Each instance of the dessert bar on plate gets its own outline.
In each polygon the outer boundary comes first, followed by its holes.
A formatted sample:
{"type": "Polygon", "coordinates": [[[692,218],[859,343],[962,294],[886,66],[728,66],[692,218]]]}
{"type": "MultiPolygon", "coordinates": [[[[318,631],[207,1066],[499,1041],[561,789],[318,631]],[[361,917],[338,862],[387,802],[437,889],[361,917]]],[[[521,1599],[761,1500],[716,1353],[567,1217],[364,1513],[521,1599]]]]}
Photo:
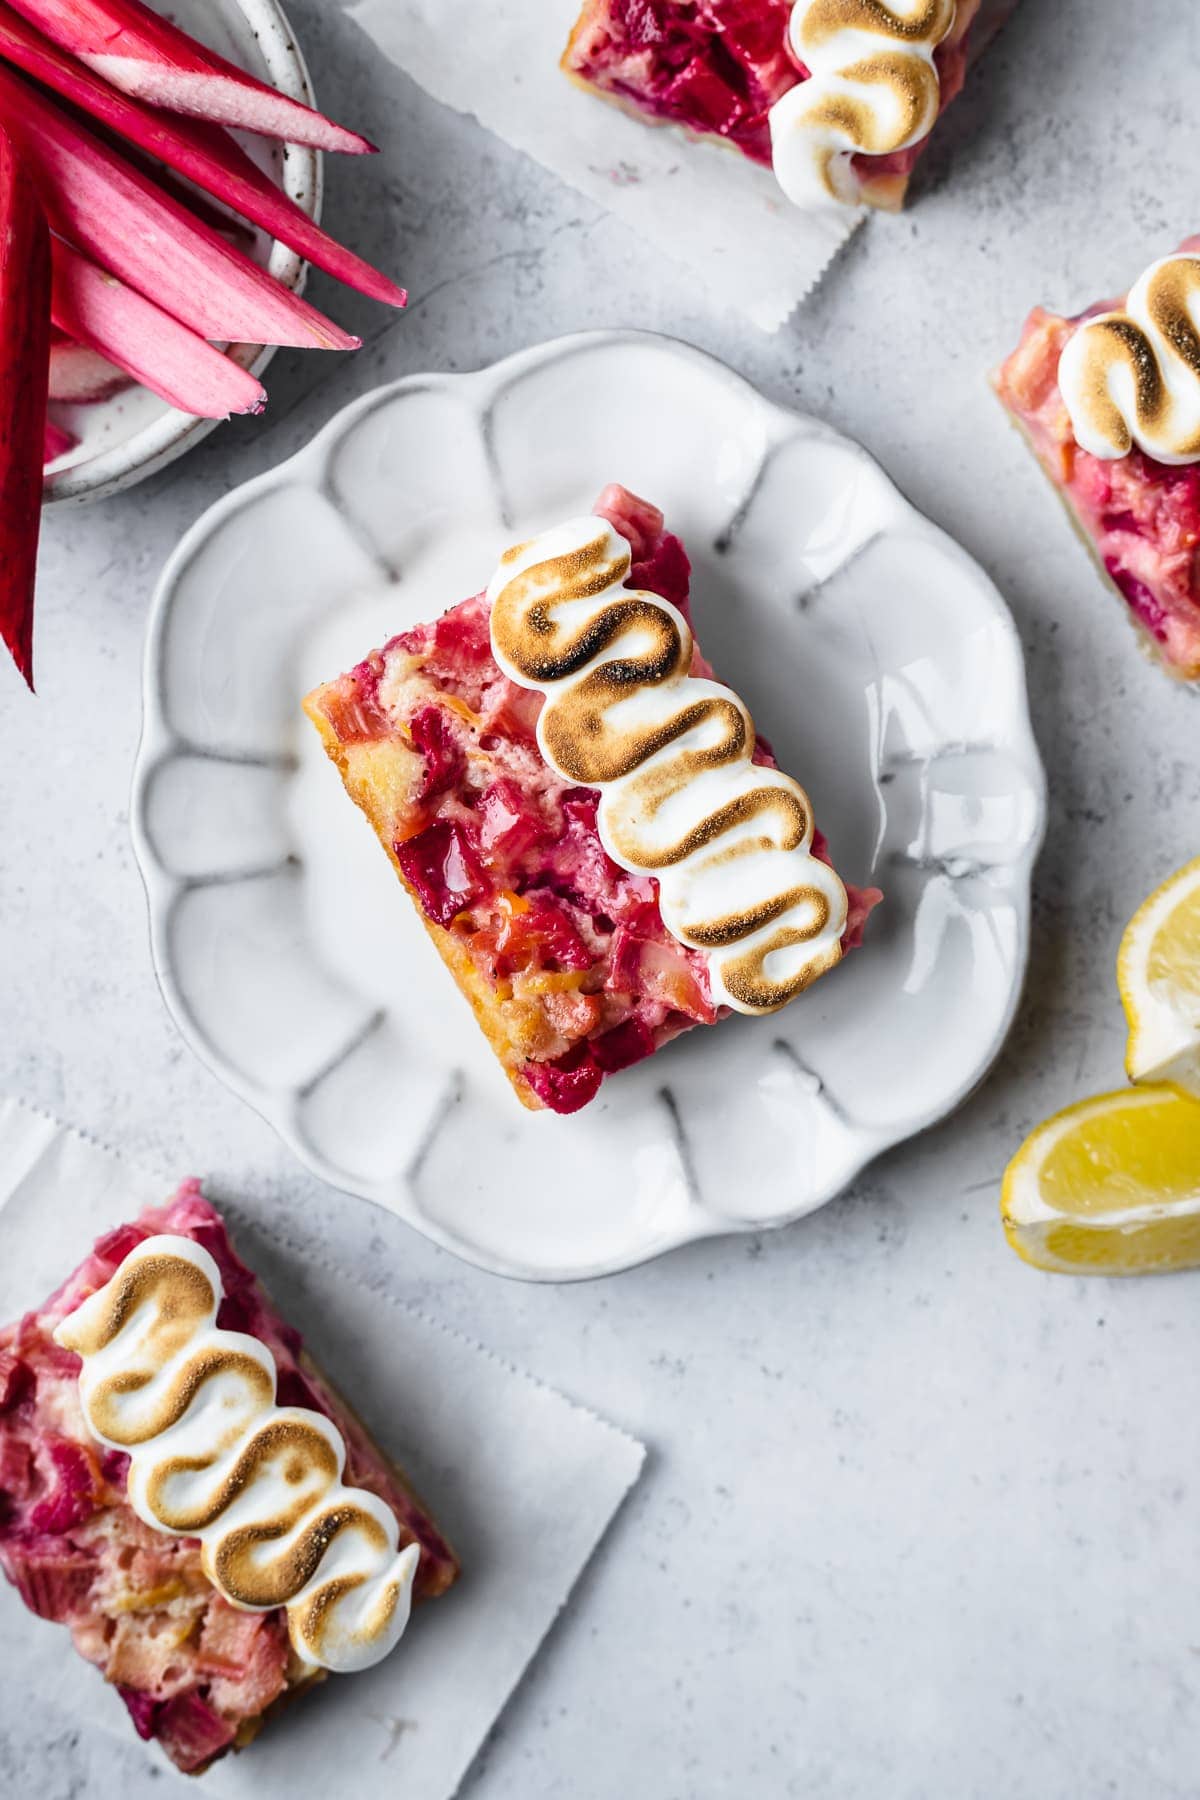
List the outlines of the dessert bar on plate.
{"type": "Polygon", "coordinates": [[[866,204],[893,210],[902,207],[911,173],[940,114],[961,91],[969,64],[1016,2],[1012,0],[898,0],[889,7],[872,0],[585,0],[561,64],[577,83],[651,122],[679,126],[695,137],[724,143],[774,170],[787,197],[806,208],[866,204]]]}
{"type": "Polygon", "coordinates": [[[369,819],[521,1100],[528,1107],[573,1113],[593,1099],[607,1076],[638,1062],[693,1026],[713,1024],[729,1012],[767,1013],[790,1001],[857,943],[878,891],[847,889],[835,873],[802,788],[781,771],[738,697],[715,681],[690,632],[688,558],[656,508],[615,485],[602,494],[593,513],[506,550],[488,590],[401,635],[307,697],[305,706],[350,794],[369,819]]]}
{"type": "Polygon", "coordinates": [[[116,1686],[141,1737],[156,1740],[179,1769],[190,1774],[250,1742],[270,1715],[332,1671],[371,1666],[390,1650],[406,1626],[411,1602],[441,1595],[457,1576],[457,1562],[422,1503],[317,1368],[231,1245],[221,1216],[188,1181],[171,1202],[106,1235],[46,1304],[0,1332],[0,1564],[32,1612],[68,1626],[77,1650],[116,1686]]]}
{"type": "Polygon", "coordinates": [[[1033,449],[1106,577],[1122,597],[1144,643],[1169,671],[1184,680],[1200,679],[1200,242],[1199,238],[1186,241],[1178,253],[1151,264],[1124,301],[1101,304],[1071,319],[1038,307],[1029,317],[1019,346],[993,377],[999,397],[1033,449]]]}

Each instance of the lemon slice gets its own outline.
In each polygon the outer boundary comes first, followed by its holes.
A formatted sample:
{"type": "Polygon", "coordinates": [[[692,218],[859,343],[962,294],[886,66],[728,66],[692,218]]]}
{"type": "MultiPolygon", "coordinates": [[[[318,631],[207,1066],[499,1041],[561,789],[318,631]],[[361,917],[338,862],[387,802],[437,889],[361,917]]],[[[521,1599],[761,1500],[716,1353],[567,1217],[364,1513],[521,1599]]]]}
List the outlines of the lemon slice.
{"type": "Polygon", "coordinates": [[[1198,858],[1176,873],[1143,904],[1125,931],[1118,958],[1118,983],[1129,1027],[1126,1068],[1133,1082],[1174,1082],[1200,1096],[1200,862],[1198,858]]]}
{"type": "Polygon", "coordinates": [[[1200,1102],[1171,1085],[1143,1086],[1093,1098],[1065,1110],[1037,1128],[1014,1157],[1004,1176],[1001,1209],[1006,1234],[1017,1253],[1038,1268],[1065,1273],[1127,1275],[1200,1266],[1200,1102]]]}

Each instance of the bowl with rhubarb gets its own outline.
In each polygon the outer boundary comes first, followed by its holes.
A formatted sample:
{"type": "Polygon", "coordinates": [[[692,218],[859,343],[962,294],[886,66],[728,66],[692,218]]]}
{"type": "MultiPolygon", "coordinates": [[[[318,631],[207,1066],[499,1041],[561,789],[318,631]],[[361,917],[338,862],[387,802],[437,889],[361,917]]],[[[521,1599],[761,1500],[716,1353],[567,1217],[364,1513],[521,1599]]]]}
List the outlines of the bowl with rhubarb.
{"type": "Polygon", "coordinates": [[[364,136],[318,113],[303,58],[276,0],[187,0],[167,17],[134,0],[0,0],[0,307],[5,331],[0,361],[8,426],[0,443],[5,538],[12,548],[0,590],[0,631],[22,674],[32,683],[33,589],[40,505],[106,496],[163,467],[231,415],[260,413],[268,402],[262,374],[278,346],[345,352],[360,340],[302,297],[310,264],[384,305],[403,307],[404,290],[320,226],[323,152],[364,155],[375,148],[364,136]]]}

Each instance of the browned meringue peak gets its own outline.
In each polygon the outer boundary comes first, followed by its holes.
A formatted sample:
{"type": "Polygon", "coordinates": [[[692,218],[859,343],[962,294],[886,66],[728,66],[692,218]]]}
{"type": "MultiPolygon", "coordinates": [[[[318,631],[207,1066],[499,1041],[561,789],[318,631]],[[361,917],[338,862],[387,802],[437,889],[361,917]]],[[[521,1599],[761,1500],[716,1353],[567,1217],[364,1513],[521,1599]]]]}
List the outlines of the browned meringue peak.
{"type": "Polygon", "coordinates": [[[1159,462],[1178,465],[1200,460],[1200,256],[1178,255],[1153,263],[1132,290],[1124,308],[1085,321],[1067,343],[1059,363],[1059,384],[1078,443],[1089,453],[1105,460],[1120,459],[1136,446],[1159,462]]]}
{"type": "Polygon", "coordinates": [[[791,19],[790,34],[798,49],[802,42],[808,48],[825,45],[841,31],[857,30],[908,43],[918,43],[936,47],[953,29],[957,11],[957,0],[926,0],[908,15],[878,0],[798,0],[791,19]]]}
{"type": "Polygon", "coordinates": [[[858,200],[859,182],[851,161],[855,155],[885,156],[912,146],[932,130],[940,108],[940,83],[933,54],[956,24],[957,0],[924,0],[910,11],[883,4],[881,0],[796,0],[789,27],[790,46],[810,75],[775,102],[770,117],[775,172],[786,194],[799,206],[853,204],[858,200]]]}
{"type": "Polygon", "coordinates": [[[107,1347],[145,1305],[151,1309],[151,1319],[143,1335],[148,1368],[163,1363],[191,1340],[199,1324],[215,1317],[219,1297],[204,1268],[175,1254],[144,1254],[135,1261],[127,1259],[106,1286],[62,1322],[55,1335],[58,1343],[86,1358],[107,1347]]]}

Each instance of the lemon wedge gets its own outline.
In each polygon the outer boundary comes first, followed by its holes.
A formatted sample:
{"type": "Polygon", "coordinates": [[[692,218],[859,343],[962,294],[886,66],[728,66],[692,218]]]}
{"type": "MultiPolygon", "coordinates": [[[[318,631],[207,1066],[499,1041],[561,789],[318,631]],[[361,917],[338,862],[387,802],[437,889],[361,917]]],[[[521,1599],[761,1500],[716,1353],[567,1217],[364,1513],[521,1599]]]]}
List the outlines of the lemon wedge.
{"type": "Polygon", "coordinates": [[[1004,1175],[1001,1203],[1003,1223],[1010,1244],[1025,1261],[1044,1270],[1080,1274],[1131,1275],[1200,1266],[1200,1101],[1171,1085],[1145,1086],[1099,1096],[1070,1107],[1036,1128],[1017,1153],[1004,1175]]]}
{"type": "Polygon", "coordinates": [[[1200,862],[1199,858],[1178,871],[1143,904],[1125,931],[1118,958],[1118,984],[1129,1027],[1126,1068],[1133,1082],[1173,1082],[1200,1096],[1200,862]]]}

